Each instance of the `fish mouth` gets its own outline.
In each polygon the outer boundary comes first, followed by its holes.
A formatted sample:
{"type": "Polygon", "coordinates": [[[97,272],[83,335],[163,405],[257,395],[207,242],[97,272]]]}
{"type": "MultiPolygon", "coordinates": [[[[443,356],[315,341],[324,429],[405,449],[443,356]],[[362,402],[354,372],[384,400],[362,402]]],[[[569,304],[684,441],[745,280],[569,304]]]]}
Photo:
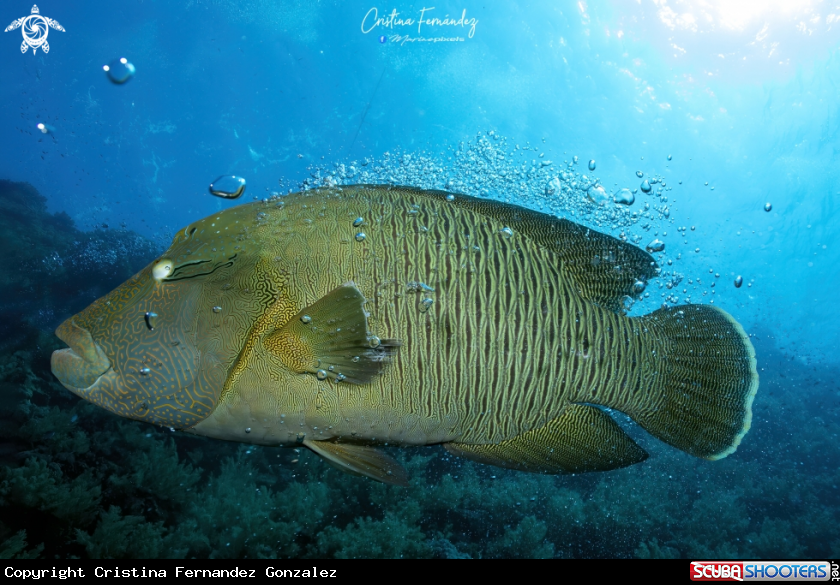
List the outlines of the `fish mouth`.
{"type": "Polygon", "coordinates": [[[88,331],[74,323],[72,317],[61,324],[56,331],[56,335],[70,347],[54,351],[51,358],[51,369],[53,373],[64,386],[70,390],[76,392],[88,389],[96,383],[101,377],[111,369],[111,363],[100,346],[93,339],[88,331]]]}

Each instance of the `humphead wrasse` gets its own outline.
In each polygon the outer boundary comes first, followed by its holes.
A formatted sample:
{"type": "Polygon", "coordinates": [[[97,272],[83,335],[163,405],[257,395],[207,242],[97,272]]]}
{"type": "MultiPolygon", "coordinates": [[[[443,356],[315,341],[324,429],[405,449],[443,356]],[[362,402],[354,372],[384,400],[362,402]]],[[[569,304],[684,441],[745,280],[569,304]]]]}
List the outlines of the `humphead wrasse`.
{"type": "Polygon", "coordinates": [[[717,460],[733,452],[749,428],[758,379],[754,349],[742,327],[722,309],[699,305],[662,308],[642,317],[626,317],[622,301],[637,294],[659,272],[652,257],[636,247],[571,222],[512,205],[442,192],[382,186],[354,186],[314,190],[236,207],[195,222],[178,233],[165,255],[58,328],[57,335],[70,346],[52,355],[52,371],[70,391],[118,415],[205,436],[270,446],[304,445],[345,471],[404,486],[408,478],[401,465],[376,447],[442,444],[450,453],[487,464],[534,472],[553,473],[611,470],[640,462],[648,457],[601,406],[624,412],[656,438],[695,456],[717,460]]]}

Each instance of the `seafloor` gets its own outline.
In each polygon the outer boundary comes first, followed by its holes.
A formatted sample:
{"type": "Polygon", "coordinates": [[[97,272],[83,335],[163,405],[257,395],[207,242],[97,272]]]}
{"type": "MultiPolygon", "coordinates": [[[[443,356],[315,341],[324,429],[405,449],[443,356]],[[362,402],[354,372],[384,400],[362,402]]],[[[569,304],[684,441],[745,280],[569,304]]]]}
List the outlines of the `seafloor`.
{"type": "Polygon", "coordinates": [[[146,265],[159,251],[154,244],[117,226],[104,226],[81,233],[66,214],[48,214],[45,199],[29,185],[0,181],[0,234],[4,252],[0,257],[0,502],[0,558],[297,557],[301,558],[396,557],[541,557],[840,558],[840,477],[838,369],[809,363],[790,348],[779,347],[771,330],[752,330],[761,379],[751,430],[736,453],[718,463],[697,459],[654,441],[636,428],[631,432],[652,455],[645,463],[613,472],[570,476],[545,476],[509,471],[452,458],[439,448],[394,451],[412,475],[410,488],[391,487],[336,471],[307,450],[265,448],[197,438],[114,416],[72,395],[50,374],[49,354],[62,345],[52,333],[54,326],[146,265]]]}

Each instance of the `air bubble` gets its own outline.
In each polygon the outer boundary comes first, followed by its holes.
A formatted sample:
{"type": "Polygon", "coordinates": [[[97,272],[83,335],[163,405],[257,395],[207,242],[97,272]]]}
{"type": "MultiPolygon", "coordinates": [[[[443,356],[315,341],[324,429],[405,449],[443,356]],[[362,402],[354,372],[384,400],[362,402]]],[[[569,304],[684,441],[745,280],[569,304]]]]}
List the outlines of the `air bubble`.
{"type": "Polygon", "coordinates": [[[646,246],[647,252],[662,252],[665,248],[665,243],[658,239],[654,239],[646,246]]]}
{"type": "Polygon", "coordinates": [[[310,316],[308,315],[302,315],[300,319],[302,323],[307,324],[309,324],[312,320],[310,316]]]}
{"type": "Polygon", "coordinates": [[[215,196],[228,199],[237,199],[243,194],[246,188],[246,182],[244,178],[231,175],[217,177],[218,178],[210,184],[209,189],[210,193],[215,196]]]}
{"type": "Polygon", "coordinates": [[[672,155],[668,154],[670,155],[667,155],[667,160],[670,161],[672,160],[672,155]]]}
{"type": "Polygon", "coordinates": [[[148,367],[144,367],[139,370],[140,375],[145,376],[149,375],[150,374],[150,370],[148,367]]]}
{"type": "Polygon", "coordinates": [[[562,185],[559,178],[554,177],[546,186],[545,189],[545,194],[550,196],[552,195],[561,193],[562,189],[562,185]]]}
{"type": "Polygon", "coordinates": [[[646,179],[640,184],[640,188],[643,192],[648,193],[650,192],[652,188],[650,182],[646,179]]]}
{"type": "Polygon", "coordinates": [[[362,217],[358,217],[352,222],[353,227],[357,227],[361,226],[364,222],[364,220],[362,217]]]}
{"type": "Polygon", "coordinates": [[[618,204],[627,205],[631,205],[635,202],[635,197],[633,193],[627,188],[623,188],[618,191],[614,196],[614,202],[618,204]]]}
{"type": "Polygon", "coordinates": [[[368,340],[369,347],[373,348],[377,348],[381,345],[381,341],[379,337],[375,336],[370,336],[368,340]]]}
{"type": "Polygon", "coordinates": [[[355,356],[350,360],[354,363],[358,363],[360,362],[360,358],[359,356],[355,356]]]}
{"type": "Polygon", "coordinates": [[[639,170],[637,170],[636,173],[636,175],[638,178],[642,178],[644,175],[643,171],[639,170]]]}
{"type": "Polygon", "coordinates": [[[135,72],[135,68],[133,64],[129,62],[126,58],[114,59],[110,64],[103,66],[103,69],[106,73],[110,81],[116,84],[123,84],[132,78],[135,72]]]}
{"type": "Polygon", "coordinates": [[[327,378],[327,373],[324,369],[320,369],[316,371],[316,376],[318,380],[323,380],[327,378]]]}
{"type": "Polygon", "coordinates": [[[772,205],[770,202],[766,202],[764,206],[764,210],[769,213],[772,209],[772,205]]]}
{"type": "Polygon", "coordinates": [[[598,205],[603,205],[609,201],[609,196],[601,185],[596,185],[587,189],[587,195],[590,200],[594,203],[598,205]]]}
{"type": "Polygon", "coordinates": [[[743,276],[739,275],[734,279],[734,284],[736,288],[740,288],[742,286],[743,282],[743,276]]]}
{"type": "Polygon", "coordinates": [[[430,298],[424,298],[419,302],[418,307],[421,313],[425,313],[433,306],[434,300],[430,298]]]}
{"type": "Polygon", "coordinates": [[[219,306],[214,306],[211,310],[215,313],[220,313],[222,310],[223,309],[219,306]]]}
{"type": "Polygon", "coordinates": [[[506,226],[501,229],[500,232],[504,237],[508,239],[512,237],[513,235],[513,230],[509,227],[506,226]]]}
{"type": "Polygon", "coordinates": [[[446,199],[447,202],[452,202],[455,200],[455,196],[452,194],[448,194],[445,199],[446,199]]]}
{"type": "Polygon", "coordinates": [[[435,292],[435,289],[425,283],[416,281],[411,281],[406,283],[406,287],[405,289],[407,293],[430,292],[435,292]]]}
{"type": "Polygon", "coordinates": [[[592,160],[590,160],[588,164],[588,168],[590,171],[594,171],[596,168],[596,162],[593,158],[592,160]]]}
{"type": "Polygon", "coordinates": [[[366,235],[364,232],[360,232],[355,235],[355,239],[357,242],[361,242],[365,240],[366,239],[366,235]]]}
{"type": "Polygon", "coordinates": [[[251,432],[251,428],[249,427],[247,428],[245,428],[245,433],[249,433],[251,432]]]}

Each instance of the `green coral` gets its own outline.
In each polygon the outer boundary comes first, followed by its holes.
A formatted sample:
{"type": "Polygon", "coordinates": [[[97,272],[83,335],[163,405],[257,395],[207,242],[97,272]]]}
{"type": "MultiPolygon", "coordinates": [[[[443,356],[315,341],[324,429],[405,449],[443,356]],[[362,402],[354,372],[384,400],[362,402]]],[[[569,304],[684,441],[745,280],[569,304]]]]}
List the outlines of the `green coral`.
{"type": "Polygon", "coordinates": [[[780,519],[765,518],[758,533],[752,532],[746,535],[747,546],[746,548],[748,557],[767,559],[774,558],[801,558],[806,556],[805,548],[801,545],[793,532],[789,521],[780,519]]]}
{"type": "Polygon", "coordinates": [[[160,557],[164,549],[164,530],[162,522],[151,523],[141,516],[123,516],[120,509],[113,505],[107,512],[103,512],[92,534],[76,529],[78,542],[84,546],[90,558],[122,559],[126,558],[133,559],[156,558],[160,557]]]}
{"type": "MultiPolygon", "coordinates": [[[[229,458],[222,463],[221,473],[210,481],[205,489],[189,504],[189,515],[195,519],[198,530],[206,537],[195,553],[213,558],[273,558],[277,556],[292,556],[300,551],[296,536],[302,527],[292,515],[281,521],[278,505],[289,505],[283,498],[268,487],[259,485],[255,481],[256,469],[240,455],[237,459],[229,458]]],[[[310,498],[324,497],[316,492],[312,495],[295,490],[293,502],[302,508],[310,498]]]]}
{"type": "Polygon", "coordinates": [[[545,522],[537,519],[533,516],[526,516],[514,527],[508,527],[500,538],[488,544],[486,555],[489,557],[514,558],[545,559],[553,558],[555,549],[554,544],[546,540],[548,530],[545,522]]]}
{"type": "Polygon", "coordinates": [[[642,559],[675,559],[680,558],[679,551],[675,548],[660,544],[655,537],[649,541],[642,542],[634,553],[634,557],[642,559]]]}
{"type": "Polygon", "coordinates": [[[432,549],[426,541],[424,533],[417,527],[389,512],[380,520],[375,520],[369,517],[356,519],[343,530],[330,526],[318,535],[316,557],[331,557],[343,559],[364,558],[389,559],[404,558],[423,558],[432,556],[432,549]]]}
{"type": "Polygon", "coordinates": [[[38,559],[42,552],[44,547],[43,543],[29,550],[26,550],[27,545],[26,534],[26,530],[20,530],[12,536],[0,543],[0,559],[38,559]]]}
{"type": "Polygon", "coordinates": [[[0,502],[4,505],[17,505],[36,509],[62,520],[83,526],[93,521],[99,504],[101,489],[98,482],[92,473],[87,471],[68,481],[64,479],[63,474],[60,469],[39,458],[28,458],[25,465],[15,469],[5,468],[0,475],[0,502]]]}
{"type": "Polygon", "coordinates": [[[141,490],[151,494],[161,501],[171,501],[182,505],[193,496],[192,491],[202,475],[193,466],[180,460],[175,447],[175,443],[172,439],[160,440],[150,440],[135,427],[131,426],[132,439],[127,442],[136,446],[136,452],[128,463],[131,472],[111,476],[110,481],[111,485],[124,491],[141,490]]]}

